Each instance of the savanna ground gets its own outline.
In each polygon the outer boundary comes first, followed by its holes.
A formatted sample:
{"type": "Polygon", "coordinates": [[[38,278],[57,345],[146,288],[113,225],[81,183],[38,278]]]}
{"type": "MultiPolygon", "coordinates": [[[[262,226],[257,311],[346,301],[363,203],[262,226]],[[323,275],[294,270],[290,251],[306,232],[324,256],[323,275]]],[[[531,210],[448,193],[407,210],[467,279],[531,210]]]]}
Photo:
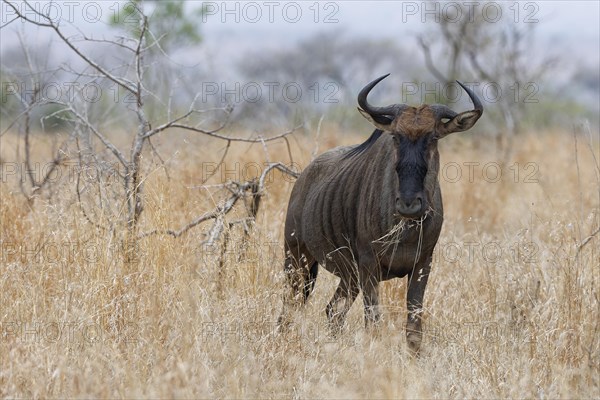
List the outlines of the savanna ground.
{"type": "MultiPolygon", "coordinates": [[[[282,235],[286,208],[293,181],[274,170],[249,239],[245,240],[239,225],[233,228],[224,264],[220,267],[220,246],[202,247],[210,221],[178,238],[158,234],[144,238],[137,245],[136,262],[125,263],[116,236],[93,225],[81,212],[68,166],[50,198],[43,192],[30,205],[21,194],[13,166],[23,167],[15,155],[17,137],[8,133],[1,138],[2,175],[1,194],[0,357],[0,397],[206,398],[211,397],[242,398],[405,398],[600,398],[600,233],[588,239],[600,227],[598,141],[566,131],[525,134],[514,142],[511,159],[501,164],[496,141],[468,133],[453,135],[440,144],[443,169],[440,175],[446,216],[425,299],[425,335],[421,356],[414,360],[407,351],[404,330],[406,281],[392,280],[381,285],[383,319],[378,332],[365,332],[361,296],[352,307],[344,332],[334,340],[328,333],[324,309],[336,286],[336,278],[322,269],[313,295],[289,334],[280,334],[275,329],[283,292],[282,235]]],[[[175,132],[166,134],[155,142],[168,167],[168,177],[157,163],[146,171],[146,205],[141,230],[180,227],[196,216],[213,209],[219,197],[199,184],[221,156],[225,144],[200,136],[175,132]]],[[[289,162],[286,146],[282,143],[267,146],[233,144],[224,167],[208,184],[259,172],[264,160],[289,162]]],[[[319,152],[339,144],[359,143],[369,134],[351,136],[326,127],[316,142],[314,132],[296,134],[290,143],[295,164],[306,166],[318,142],[319,152]]],[[[48,136],[36,136],[33,156],[42,168],[52,146],[48,136]]],[[[109,211],[89,208],[87,213],[100,221],[109,211]]]]}

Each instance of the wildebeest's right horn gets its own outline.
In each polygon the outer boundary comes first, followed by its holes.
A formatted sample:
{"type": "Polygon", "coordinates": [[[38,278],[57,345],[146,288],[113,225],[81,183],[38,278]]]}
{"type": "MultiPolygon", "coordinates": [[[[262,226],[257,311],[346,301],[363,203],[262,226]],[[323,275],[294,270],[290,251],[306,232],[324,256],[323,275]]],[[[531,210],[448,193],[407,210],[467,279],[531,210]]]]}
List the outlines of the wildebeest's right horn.
{"type": "MultiPolygon", "coordinates": [[[[458,114],[447,106],[439,104],[434,105],[430,106],[434,113],[437,121],[444,119],[451,119],[457,116],[458,114]]],[[[475,93],[467,87],[460,82],[456,81],[468,94],[474,105],[474,110],[477,111],[483,112],[483,107],[481,102],[475,93]]]]}
{"type": "Polygon", "coordinates": [[[456,81],[468,94],[474,106],[474,109],[457,114],[445,106],[441,105],[432,106],[438,122],[444,117],[450,120],[442,123],[437,129],[439,138],[451,133],[465,131],[471,128],[481,116],[483,112],[483,105],[475,93],[460,82],[456,81]]]}
{"type": "Polygon", "coordinates": [[[367,97],[370,91],[381,81],[391,74],[389,73],[376,79],[365,86],[360,92],[358,96],[358,103],[362,110],[369,114],[375,122],[382,124],[390,124],[396,115],[402,108],[407,107],[404,105],[396,104],[385,107],[376,107],[369,104],[367,100],[367,97]]]}

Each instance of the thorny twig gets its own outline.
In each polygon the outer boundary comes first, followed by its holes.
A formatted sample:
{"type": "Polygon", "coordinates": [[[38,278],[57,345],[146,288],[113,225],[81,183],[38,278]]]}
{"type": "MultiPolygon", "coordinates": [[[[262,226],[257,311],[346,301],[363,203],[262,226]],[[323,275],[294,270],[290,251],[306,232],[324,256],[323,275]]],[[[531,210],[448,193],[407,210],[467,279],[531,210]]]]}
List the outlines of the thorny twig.
{"type": "Polygon", "coordinates": [[[179,229],[169,229],[163,230],[157,229],[140,234],[137,238],[142,238],[153,235],[169,235],[177,238],[196,226],[208,220],[216,220],[209,233],[209,237],[207,243],[216,241],[223,231],[224,225],[224,216],[229,213],[240,198],[245,198],[250,191],[251,203],[249,209],[249,217],[246,219],[230,222],[228,226],[231,227],[235,224],[253,222],[258,214],[261,198],[264,193],[265,181],[267,176],[272,169],[277,169],[290,176],[297,178],[299,174],[281,163],[270,163],[258,179],[253,179],[244,183],[230,182],[221,185],[232,193],[222,204],[218,206],[212,211],[203,214],[197,217],[187,224],[179,229]]]}

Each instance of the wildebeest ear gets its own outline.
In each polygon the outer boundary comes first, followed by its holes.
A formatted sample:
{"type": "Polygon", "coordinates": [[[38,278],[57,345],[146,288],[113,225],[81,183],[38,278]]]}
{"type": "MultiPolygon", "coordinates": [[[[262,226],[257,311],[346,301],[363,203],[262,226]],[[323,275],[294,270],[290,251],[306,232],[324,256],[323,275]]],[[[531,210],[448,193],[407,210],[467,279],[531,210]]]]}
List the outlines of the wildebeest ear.
{"type": "Polygon", "coordinates": [[[389,131],[390,126],[393,120],[389,117],[380,115],[374,116],[371,115],[365,111],[358,107],[357,108],[361,115],[374,125],[377,128],[385,131],[389,131]]]}
{"type": "Polygon", "coordinates": [[[453,118],[446,122],[439,124],[441,125],[438,129],[438,135],[442,137],[454,132],[460,132],[465,131],[473,127],[482,114],[482,110],[471,110],[460,113],[453,118]]]}

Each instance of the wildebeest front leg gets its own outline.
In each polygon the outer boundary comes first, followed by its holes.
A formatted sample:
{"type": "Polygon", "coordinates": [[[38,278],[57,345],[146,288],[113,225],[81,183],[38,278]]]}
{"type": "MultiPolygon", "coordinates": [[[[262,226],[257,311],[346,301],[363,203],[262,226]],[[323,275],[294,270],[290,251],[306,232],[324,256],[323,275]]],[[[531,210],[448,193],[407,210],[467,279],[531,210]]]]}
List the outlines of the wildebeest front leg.
{"type": "Polygon", "coordinates": [[[339,333],[345,321],[346,316],[357,296],[359,292],[358,282],[355,277],[350,278],[342,277],[332,298],[326,308],[326,312],[329,324],[333,334],[339,333]]]}
{"type": "Polygon", "coordinates": [[[419,263],[408,277],[407,307],[408,311],[407,323],[406,327],[407,343],[410,349],[414,354],[418,354],[422,340],[422,327],[423,299],[430,271],[431,255],[423,263],[419,263]]]}

